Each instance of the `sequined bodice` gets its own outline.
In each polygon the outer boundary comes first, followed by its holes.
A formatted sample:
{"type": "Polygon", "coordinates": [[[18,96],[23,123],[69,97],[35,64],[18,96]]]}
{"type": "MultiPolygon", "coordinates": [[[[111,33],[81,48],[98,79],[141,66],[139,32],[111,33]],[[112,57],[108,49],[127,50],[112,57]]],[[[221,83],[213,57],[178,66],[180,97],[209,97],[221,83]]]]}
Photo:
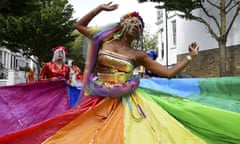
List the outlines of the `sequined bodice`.
{"type": "Polygon", "coordinates": [[[107,73],[122,72],[131,73],[135,67],[135,63],[134,59],[132,59],[123,55],[113,52],[106,50],[101,50],[99,53],[98,57],[97,70],[98,72],[107,73]]]}
{"type": "Polygon", "coordinates": [[[92,96],[96,96],[96,95],[100,96],[109,97],[117,97],[127,95],[131,93],[138,87],[139,83],[140,82],[138,77],[133,75],[133,71],[136,65],[135,64],[135,60],[131,58],[111,51],[105,50],[100,50],[99,52],[97,61],[96,66],[95,73],[92,74],[89,79],[88,85],[85,91],[85,95],[92,96]]]}

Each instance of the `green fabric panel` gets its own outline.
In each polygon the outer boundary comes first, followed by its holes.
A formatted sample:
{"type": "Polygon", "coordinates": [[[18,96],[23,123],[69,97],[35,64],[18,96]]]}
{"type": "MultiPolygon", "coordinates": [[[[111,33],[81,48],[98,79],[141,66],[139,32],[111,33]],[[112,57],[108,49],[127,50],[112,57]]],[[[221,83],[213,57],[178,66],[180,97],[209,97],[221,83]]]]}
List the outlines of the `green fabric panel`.
{"type": "Polygon", "coordinates": [[[212,106],[235,112],[240,112],[240,77],[223,77],[221,78],[207,78],[200,80],[199,85],[201,92],[200,94],[196,95],[192,95],[188,97],[187,98],[187,99],[198,102],[205,105],[212,106]]]}
{"type": "Polygon", "coordinates": [[[240,114],[238,113],[228,111],[221,109],[206,106],[186,99],[174,97],[170,97],[170,95],[157,91],[146,89],[139,88],[138,91],[140,91],[143,96],[155,102],[169,113],[176,119],[189,129],[195,134],[204,140],[209,144],[240,144],[240,114]]]}

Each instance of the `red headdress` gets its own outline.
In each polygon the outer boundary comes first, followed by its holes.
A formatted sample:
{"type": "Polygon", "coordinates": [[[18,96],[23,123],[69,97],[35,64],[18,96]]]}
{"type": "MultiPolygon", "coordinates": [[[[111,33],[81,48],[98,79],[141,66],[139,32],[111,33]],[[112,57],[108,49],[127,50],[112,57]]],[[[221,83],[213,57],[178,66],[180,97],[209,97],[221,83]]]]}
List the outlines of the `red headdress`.
{"type": "Polygon", "coordinates": [[[68,54],[68,53],[67,49],[63,46],[56,46],[53,50],[53,52],[58,51],[56,50],[60,49],[64,50],[66,57],[68,54]]]}
{"type": "Polygon", "coordinates": [[[59,51],[63,51],[64,55],[63,56],[63,61],[66,62],[66,57],[68,54],[67,49],[65,47],[61,46],[56,46],[53,50],[53,56],[52,61],[55,61],[57,58],[57,52],[59,51]]]}

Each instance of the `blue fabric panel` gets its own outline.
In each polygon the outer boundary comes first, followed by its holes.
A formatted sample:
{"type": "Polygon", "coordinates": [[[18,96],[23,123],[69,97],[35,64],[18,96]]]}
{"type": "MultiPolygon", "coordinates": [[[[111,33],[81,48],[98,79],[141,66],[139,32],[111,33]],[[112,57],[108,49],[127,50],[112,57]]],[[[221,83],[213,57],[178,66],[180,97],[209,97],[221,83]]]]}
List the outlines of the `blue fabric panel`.
{"type": "Polygon", "coordinates": [[[194,94],[199,94],[200,92],[199,86],[199,82],[201,78],[176,78],[172,79],[162,78],[152,77],[154,78],[142,78],[140,82],[140,87],[147,88],[151,89],[156,90],[162,91],[170,94],[175,95],[182,97],[186,97],[191,95],[194,94]]]}
{"type": "Polygon", "coordinates": [[[80,93],[81,89],[76,87],[73,87],[69,85],[67,87],[69,99],[70,107],[73,107],[74,106],[79,102],[80,98],[80,93]]]}

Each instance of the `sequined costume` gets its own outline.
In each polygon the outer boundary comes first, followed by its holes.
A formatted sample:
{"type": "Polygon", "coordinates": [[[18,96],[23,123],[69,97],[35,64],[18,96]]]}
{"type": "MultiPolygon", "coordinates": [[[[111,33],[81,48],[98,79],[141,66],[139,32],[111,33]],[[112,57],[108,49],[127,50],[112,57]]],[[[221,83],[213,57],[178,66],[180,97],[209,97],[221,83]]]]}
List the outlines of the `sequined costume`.
{"type": "Polygon", "coordinates": [[[56,77],[60,79],[69,79],[69,71],[70,71],[68,66],[66,64],[62,64],[62,66],[60,67],[57,66],[55,62],[49,62],[45,64],[42,69],[39,77],[39,80],[47,80],[53,78],[51,77],[56,77]]]}
{"type": "Polygon", "coordinates": [[[89,80],[88,84],[89,84],[86,91],[86,95],[90,95],[90,96],[94,95],[106,97],[117,97],[129,94],[135,90],[139,83],[139,79],[135,76],[133,76],[132,72],[135,68],[134,59],[129,59],[128,57],[121,55],[117,55],[116,53],[109,51],[105,50],[101,50],[99,53],[98,60],[96,67],[97,72],[92,74],[89,80]]]}

